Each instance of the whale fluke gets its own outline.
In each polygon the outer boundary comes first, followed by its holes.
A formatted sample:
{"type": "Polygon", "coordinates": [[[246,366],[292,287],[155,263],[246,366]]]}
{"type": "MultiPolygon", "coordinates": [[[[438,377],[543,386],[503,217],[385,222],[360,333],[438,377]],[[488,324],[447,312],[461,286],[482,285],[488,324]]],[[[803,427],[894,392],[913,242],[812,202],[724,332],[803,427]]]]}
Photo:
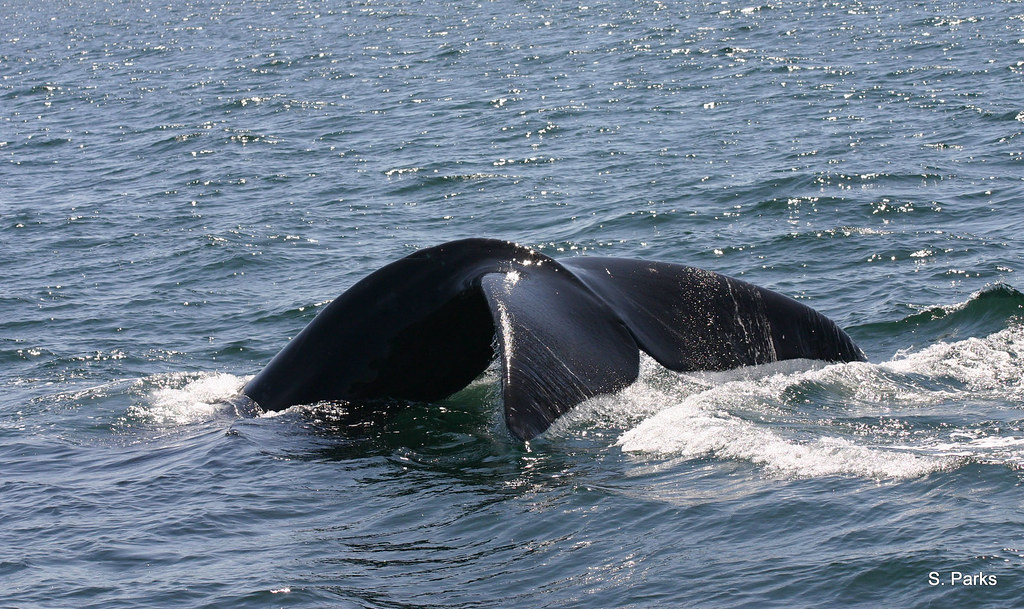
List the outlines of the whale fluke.
{"type": "Polygon", "coordinates": [[[327,306],[243,388],[243,393],[267,411],[323,401],[361,402],[382,399],[436,401],[461,390],[499,357],[506,424],[513,436],[526,441],[545,431],[555,419],[588,398],[622,389],[638,379],[640,349],[674,371],[718,370],[799,358],[838,362],[864,360],[863,353],[837,324],[809,307],[781,294],[709,271],[670,263],[611,258],[585,257],[557,260],[516,244],[488,239],[467,239],[420,250],[365,277],[327,306]]]}

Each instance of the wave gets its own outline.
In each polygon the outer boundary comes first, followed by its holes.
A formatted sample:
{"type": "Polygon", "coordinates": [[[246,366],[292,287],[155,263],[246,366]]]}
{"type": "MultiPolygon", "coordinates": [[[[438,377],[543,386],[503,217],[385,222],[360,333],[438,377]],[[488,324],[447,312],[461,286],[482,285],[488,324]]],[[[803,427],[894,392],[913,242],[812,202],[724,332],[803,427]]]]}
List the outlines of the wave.
{"type": "Polygon", "coordinates": [[[861,325],[847,329],[855,338],[862,341],[873,340],[890,343],[894,340],[906,342],[908,335],[929,344],[937,341],[972,336],[982,336],[995,332],[1024,315],[1024,294],[1006,284],[998,283],[972,294],[967,301],[950,305],[915,307],[916,311],[899,320],[861,325]]]}

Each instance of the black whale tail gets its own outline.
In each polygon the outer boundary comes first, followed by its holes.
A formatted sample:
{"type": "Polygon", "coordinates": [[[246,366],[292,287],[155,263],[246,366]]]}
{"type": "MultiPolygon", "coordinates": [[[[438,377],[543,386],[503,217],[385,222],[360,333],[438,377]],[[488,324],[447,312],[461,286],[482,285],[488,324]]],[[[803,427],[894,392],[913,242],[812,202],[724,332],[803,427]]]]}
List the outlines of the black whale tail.
{"type": "Polygon", "coordinates": [[[384,398],[424,401],[438,400],[460,390],[485,370],[495,356],[500,358],[506,424],[513,435],[526,441],[547,429],[556,418],[587,398],[621,389],[638,378],[640,349],[675,371],[719,370],[796,358],[842,361],[864,360],[863,353],[835,323],[809,307],[780,294],[708,271],[668,263],[584,257],[558,261],[510,242],[470,238],[425,249],[384,267],[354,285],[328,306],[243,388],[243,393],[265,409],[280,410],[293,405],[329,400],[363,401],[384,398]]]}

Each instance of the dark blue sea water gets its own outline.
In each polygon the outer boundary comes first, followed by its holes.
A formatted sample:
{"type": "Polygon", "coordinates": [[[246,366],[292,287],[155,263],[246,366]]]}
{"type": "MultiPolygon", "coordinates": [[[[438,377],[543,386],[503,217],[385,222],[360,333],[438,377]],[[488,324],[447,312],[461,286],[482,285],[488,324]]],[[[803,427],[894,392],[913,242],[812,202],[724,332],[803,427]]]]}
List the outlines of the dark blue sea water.
{"type": "Polygon", "coordinates": [[[1024,4],[1018,1],[924,2],[473,1],[0,0],[0,607],[266,607],[1009,607],[1019,605],[1024,579],[1024,75],[1024,4]],[[526,446],[507,435],[493,370],[458,395],[353,430],[328,406],[294,408],[276,416],[241,418],[223,404],[326,304],[368,272],[420,248],[471,235],[513,240],[556,257],[595,255],[648,258],[704,267],[789,294],[831,316],[859,342],[870,362],[834,365],[798,362],[713,374],[674,374],[647,360],[636,385],[586,403],[526,446]]]}

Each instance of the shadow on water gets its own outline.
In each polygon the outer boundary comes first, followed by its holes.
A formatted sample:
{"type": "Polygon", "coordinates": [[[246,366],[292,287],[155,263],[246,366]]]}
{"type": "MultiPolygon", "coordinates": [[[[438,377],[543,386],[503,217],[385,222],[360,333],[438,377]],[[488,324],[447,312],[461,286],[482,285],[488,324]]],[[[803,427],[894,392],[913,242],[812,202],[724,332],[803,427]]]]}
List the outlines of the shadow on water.
{"type": "Polygon", "coordinates": [[[389,489],[399,482],[403,493],[449,487],[470,493],[483,492],[485,496],[506,498],[534,492],[572,492],[573,478],[599,476],[604,460],[621,458],[619,451],[608,452],[609,441],[577,436],[545,436],[523,443],[508,433],[492,377],[486,376],[451,397],[435,403],[395,402],[364,404],[325,403],[292,408],[280,414],[236,421],[231,428],[272,458],[323,465],[329,468],[354,468],[360,483],[389,489]]]}
{"type": "Polygon", "coordinates": [[[288,459],[319,461],[343,461],[371,456],[388,456],[400,451],[422,453],[424,460],[439,459],[468,452],[508,452],[515,444],[500,425],[499,404],[495,400],[490,382],[478,381],[450,398],[434,403],[391,400],[378,400],[366,402],[325,402],[292,408],[280,413],[271,413],[255,419],[238,421],[235,426],[242,434],[267,435],[265,446],[272,452],[288,459]],[[281,437],[290,437],[298,443],[274,441],[281,437]]]}

